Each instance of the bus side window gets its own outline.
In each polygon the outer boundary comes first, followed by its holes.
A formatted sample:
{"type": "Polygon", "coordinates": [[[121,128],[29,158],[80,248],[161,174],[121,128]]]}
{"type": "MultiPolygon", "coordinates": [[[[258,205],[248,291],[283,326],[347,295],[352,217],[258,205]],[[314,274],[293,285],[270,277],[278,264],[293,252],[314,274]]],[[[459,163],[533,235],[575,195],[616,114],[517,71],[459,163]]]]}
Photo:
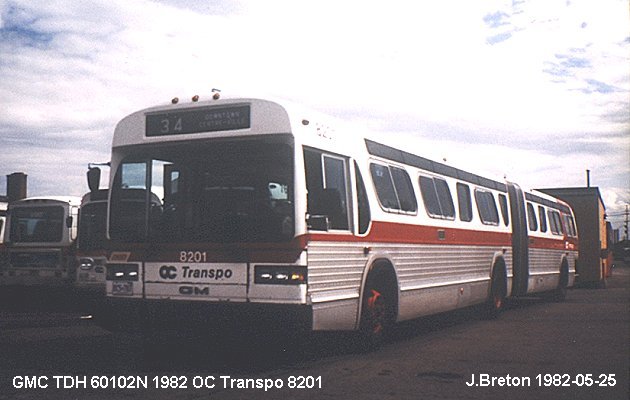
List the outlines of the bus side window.
{"type": "Polygon", "coordinates": [[[433,218],[450,219],[455,219],[455,210],[450,191],[447,183],[444,179],[420,176],[419,181],[422,196],[428,215],[433,218]]]}
{"type": "Polygon", "coordinates": [[[472,211],[472,206],[470,190],[469,186],[461,183],[457,183],[456,188],[457,188],[457,192],[459,211],[459,216],[461,221],[469,222],[472,221],[473,216],[472,211]]]}
{"type": "Polygon", "coordinates": [[[529,230],[532,231],[537,231],[538,229],[538,224],[535,212],[532,203],[527,203],[527,215],[529,230]]]}
{"type": "Polygon", "coordinates": [[[498,225],[499,221],[498,211],[496,205],[494,198],[491,192],[479,189],[475,189],[475,198],[479,215],[483,224],[490,225],[498,225]]]}
{"type": "Polygon", "coordinates": [[[546,215],[544,207],[540,206],[538,206],[538,211],[540,222],[541,232],[547,232],[547,222],[546,215]]]}
{"type": "Polygon", "coordinates": [[[501,212],[505,226],[509,226],[509,219],[508,204],[506,196],[503,194],[499,194],[499,200],[501,212]]]}

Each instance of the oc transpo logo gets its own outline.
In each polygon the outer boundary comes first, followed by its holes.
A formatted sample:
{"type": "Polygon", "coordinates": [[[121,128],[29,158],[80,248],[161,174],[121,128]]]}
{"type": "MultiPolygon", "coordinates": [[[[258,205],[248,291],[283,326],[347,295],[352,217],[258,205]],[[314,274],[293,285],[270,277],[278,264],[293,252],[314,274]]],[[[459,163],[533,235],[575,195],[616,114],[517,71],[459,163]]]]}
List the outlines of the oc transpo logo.
{"type": "Polygon", "coordinates": [[[175,279],[177,276],[177,269],[175,266],[169,265],[162,265],[159,270],[159,274],[162,279],[175,279]]]}

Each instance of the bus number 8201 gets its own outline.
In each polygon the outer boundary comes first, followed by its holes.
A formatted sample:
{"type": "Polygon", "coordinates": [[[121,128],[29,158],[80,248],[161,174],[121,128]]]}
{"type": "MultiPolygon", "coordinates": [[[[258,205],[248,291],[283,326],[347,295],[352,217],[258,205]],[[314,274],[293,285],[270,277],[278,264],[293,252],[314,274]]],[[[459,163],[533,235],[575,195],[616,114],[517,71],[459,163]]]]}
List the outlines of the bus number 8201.
{"type": "Polygon", "coordinates": [[[207,262],[207,254],[204,250],[204,252],[198,251],[182,251],[181,250],[179,260],[180,258],[180,262],[195,263],[207,262]]]}

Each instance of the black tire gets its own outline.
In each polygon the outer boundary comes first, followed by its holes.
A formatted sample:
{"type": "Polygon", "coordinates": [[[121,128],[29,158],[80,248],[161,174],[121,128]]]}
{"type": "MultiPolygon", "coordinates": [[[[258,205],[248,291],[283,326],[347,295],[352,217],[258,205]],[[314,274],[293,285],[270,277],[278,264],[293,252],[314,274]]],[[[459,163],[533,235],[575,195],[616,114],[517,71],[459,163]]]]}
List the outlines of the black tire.
{"type": "Polygon", "coordinates": [[[379,348],[384,342],[390,334],[395,323],[396,318],[397,296],[396,286],[392,284],[392,280],[388,278],[387,274],[382,273],[374,273],[369,276],[364,289],[363,295],[359,334],[360,342],[360,349],[368,351],[379,348]]]}
{"type": "Polygon", "coordinates": [[[568,266],[564,262],[561,270],[559,283],[557,288],[551,293],[551,301],[557,302],[561,302],[565,301],[568,289],[568,266]]]}
{"type": "Polygon", "coordinates": [[[507,294],[507,288],[504,269],[502,265],[496,265],[493,271],[488,299],[484,305],[483,314],[484,319],[497,319],[503,310],[505,305],[507,294]]]}

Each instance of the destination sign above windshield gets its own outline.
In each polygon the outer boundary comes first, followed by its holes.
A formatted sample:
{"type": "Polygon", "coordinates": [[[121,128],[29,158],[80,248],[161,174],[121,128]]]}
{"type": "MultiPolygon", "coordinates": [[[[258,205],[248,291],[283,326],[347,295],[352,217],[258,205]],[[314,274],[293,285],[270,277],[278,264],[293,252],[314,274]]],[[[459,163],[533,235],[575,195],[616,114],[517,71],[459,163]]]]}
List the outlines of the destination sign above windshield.
{"type": "Polygon", "coordinates": [[[185,134],[211,132],[245,129],[250,128],[250,105],[236,105],[238,106],[215,107],[211,107],[177,110],[148,114],[146,116],[146,136],[161,136],[185,134]]]}

